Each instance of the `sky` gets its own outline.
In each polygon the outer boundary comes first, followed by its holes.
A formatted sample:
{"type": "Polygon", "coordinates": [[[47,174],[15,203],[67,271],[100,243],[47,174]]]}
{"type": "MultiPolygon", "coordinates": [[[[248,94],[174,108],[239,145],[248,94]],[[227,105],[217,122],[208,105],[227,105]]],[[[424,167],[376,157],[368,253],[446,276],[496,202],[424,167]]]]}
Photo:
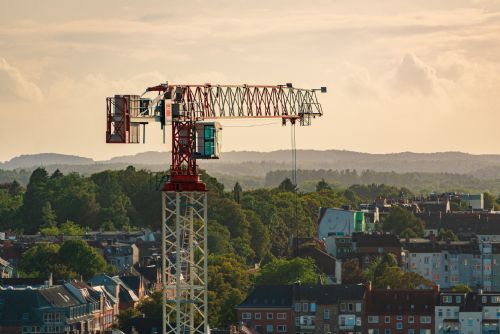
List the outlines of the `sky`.
{"type": "MultiPolygon", "coordinates": [[[[325,115],[314,120],[312,126],[297,129],[297,147],[303,149],[340,149],[374,153],[455,151],[500,154],[500,0],[351,0],[347,1],[299,0],[128,1],[124,0],[87,1],[52,0],[14,1],[0,0],[0,162],[24,154],[50,152],[79,155],[99,159],[148,151],[168,151],[170,146],[162,143],[159,125],[149,125],[146,144],[105,144],[105,97],[117,94],[141,94],[146,87],[161,83],[264,84],[293,83],[295,87],[307,88],[328,87],[328,93],[319,96],[325,115]]],[[[223,151],[291,149],[291,130],[277,121],[223,121],[223,151]]]]}

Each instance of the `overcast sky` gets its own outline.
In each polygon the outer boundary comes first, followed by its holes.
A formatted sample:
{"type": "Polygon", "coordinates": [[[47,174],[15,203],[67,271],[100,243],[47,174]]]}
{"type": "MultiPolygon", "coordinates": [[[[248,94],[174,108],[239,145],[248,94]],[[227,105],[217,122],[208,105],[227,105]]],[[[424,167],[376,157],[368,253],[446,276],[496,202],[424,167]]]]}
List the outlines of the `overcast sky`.
{"type": "MultiPolygon", "coordinates": [[[[22,154],[48,152],[75,154],[99,159],[151,150],[169,150],[168,146],[161,143],[159,126],[150,126],[146,145],[105,145],[105,97],[117,94],[141,94],[146,87],[167,81],[178,83],[225,83],[274,84],[292,82],[296,87],[312,88],[328,85],[329,92],[320,96],[325,115],[310,127],[297,129],[297,147],[312,149],[341,149],[378,153],[408,151],[420,152],[451,151],[500,154],[500,2],[493,0],[436,0],[262,1],[117,1],[14,1],[0,0],[0,162],[22,154]]],[[[224,123],[223,150],[267,150],[290,149],[290,127],[282,128],[279,122],[244,120],[224,123]]]]}

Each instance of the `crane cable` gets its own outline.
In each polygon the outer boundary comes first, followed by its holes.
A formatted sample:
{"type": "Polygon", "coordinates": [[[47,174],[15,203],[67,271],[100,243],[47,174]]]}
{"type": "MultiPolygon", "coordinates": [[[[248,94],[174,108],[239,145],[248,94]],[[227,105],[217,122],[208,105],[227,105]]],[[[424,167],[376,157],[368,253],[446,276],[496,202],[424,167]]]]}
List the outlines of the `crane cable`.
{"type": "Polygon", "coordinates": [[[295,232],[295,252],[298,257],[299,235],[299,230],[297,217],[298,205],[298,197],[297,190],[298,192],[297,177],[297,159],[296,144],[296,140],[295,121],[291,125],[291,142],[292,164],[292,171],[291,175],[294,188],[293,193],[294,191],[294,210],[293,217],[295,232]]]}

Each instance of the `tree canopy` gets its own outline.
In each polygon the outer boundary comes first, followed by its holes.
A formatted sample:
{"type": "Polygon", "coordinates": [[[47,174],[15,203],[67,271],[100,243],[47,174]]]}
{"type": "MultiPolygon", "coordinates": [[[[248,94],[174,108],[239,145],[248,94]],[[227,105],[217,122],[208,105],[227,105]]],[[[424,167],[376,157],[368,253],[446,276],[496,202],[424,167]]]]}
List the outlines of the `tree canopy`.
{"type": "Polygon", "coordinates": [[[415,236],[421,237],[424,235],[425,223],[424,221],[416,217],[409,210],[397,206],[393,206],[389,211],[389,213],[382,221],[382,229],[387,232],[400,236],[404,230],[406,234],[411,234],[415,236]]]}
{"type": "Polygon", "coordinates": [[[279,259],[275,259],[269,263],[262,267],[256,279],[256,284],[260,285],[267,284],[291,284],[295,283],[310,284],[315,284],[318,280],[318,275],[316,271],[314,260],[307,258],[301,258],[297,257],[289,260],[281,258],[279,259]]]}

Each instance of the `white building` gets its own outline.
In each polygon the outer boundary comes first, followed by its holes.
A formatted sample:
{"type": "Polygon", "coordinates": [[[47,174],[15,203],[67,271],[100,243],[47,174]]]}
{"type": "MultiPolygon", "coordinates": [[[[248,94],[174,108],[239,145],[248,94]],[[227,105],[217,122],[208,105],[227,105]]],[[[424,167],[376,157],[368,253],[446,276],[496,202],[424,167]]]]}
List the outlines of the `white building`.
{"type": "Polygon", "coordinates": [[[480,334],[499,333],[500,305],[500,293],[484,293],[481,291],[478,293],[465,293],[443,292],[440,295],[439,300],[435,308],[435,334],[480,334]]]}

